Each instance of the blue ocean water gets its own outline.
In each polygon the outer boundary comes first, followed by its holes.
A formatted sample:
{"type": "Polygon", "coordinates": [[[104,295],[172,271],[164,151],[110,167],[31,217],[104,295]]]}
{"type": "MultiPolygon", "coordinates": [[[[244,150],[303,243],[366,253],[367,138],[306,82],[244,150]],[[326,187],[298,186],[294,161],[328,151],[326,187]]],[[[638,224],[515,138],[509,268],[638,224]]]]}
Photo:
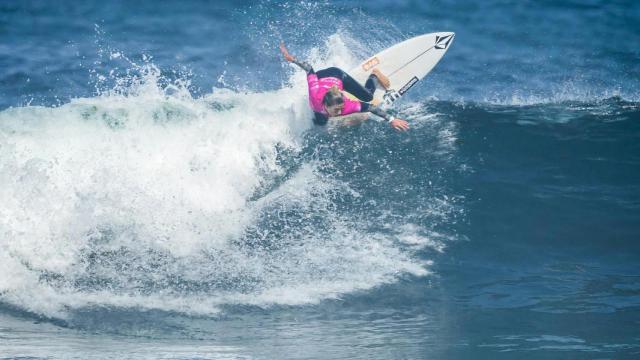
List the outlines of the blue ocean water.
{"type": "Polygon", "coordinates": [[[66,2],[8,0],[0,4],[0,358],[58,359],[115,358],[184,359],[637,359],[640,354],[640,3],[632,1],[330,1],[320,2],[100,1],[66,2]],[[371,54],[412,36],[437,31],[455,31],[456,39],[436,69],[393,108],[394,114],[411,122],[411,131],[399,134],[375,120],[351,129],[317,129],[311,124],[304,73],[283,61],[276,47],[282,38],[293,53],[319,67],[334,65],[348,69],[371,54]]]}

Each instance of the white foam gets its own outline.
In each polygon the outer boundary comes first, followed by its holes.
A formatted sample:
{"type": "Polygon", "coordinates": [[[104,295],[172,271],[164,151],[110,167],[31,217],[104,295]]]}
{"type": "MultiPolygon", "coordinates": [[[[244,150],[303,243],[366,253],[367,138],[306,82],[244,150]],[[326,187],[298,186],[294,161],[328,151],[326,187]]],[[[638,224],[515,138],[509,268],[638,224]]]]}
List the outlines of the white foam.
{"type": "Polygon", "coordinates": [[[506,96],[502,94],[485,97],[482,102],[497,105],[522,106],[526,106],[546,104],[556,104],[566,102],[595,102],[617,97],[623,98],[628,101],[637,102],[638,100],[637,94],[631,93],[624,93],[619,89],[595,89],[591,86],[568,81],[563,83],[553,86],[543,93],[532,93],[526,90],[516,91],[506,96]]]}
{"type": "MultiPolygon", "coordinates": [[[[303,73],[295,72],[286,87],[273,91],[242,93],[220,88],[201,98],[192,98],[183,82],[161,87],[158,69],[149,64],[139,77],[121,80],[114,90],[93,98],[76,99],[59,107],[24,107],[0,111],[0,300],[46,316],[64,317],[69,310],[95,306],[131,307],[214,315],[223,304],[250,304],[260,306],[310,303],[394,281],[399,274],[408,273],[420,276],[428,274],[429,262],[415,259],[393,236],[361,233],[358,225],[334,212],[333,197],[355,193],[346,185],[318,172],[316,160],[308,159],[286,181],[255,202],[252,195],[289,171],[278,161],[278,149],[300,152],[304,133],[311,125],[303,73]],[[243,243],[247,232],[272,211],[276,211],[284,227],[269,234],[268,226],[257,229],[254,241],[274,242],[274,250],[243,243]],[[289,225],[289,212],[301,218],[289,225]]],[[[356,61],[337,34],[328,39],[328,52],[317,51],[315,58],[347,68],[356,61]]],[[[440,246],[415,231],[402,240],[416,246],[440,246]]]]}

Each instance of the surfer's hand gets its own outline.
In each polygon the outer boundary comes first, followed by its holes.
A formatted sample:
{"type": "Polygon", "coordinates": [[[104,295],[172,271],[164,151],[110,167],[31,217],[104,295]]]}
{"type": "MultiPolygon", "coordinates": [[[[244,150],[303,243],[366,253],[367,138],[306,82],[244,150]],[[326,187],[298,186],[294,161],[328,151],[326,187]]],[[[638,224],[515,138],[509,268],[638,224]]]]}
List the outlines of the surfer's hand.
{"type": "Polygon", "coordinates": [[[407,121],[400,119],[396,118],[390,122],[391,127],[398,131],[405,131],[409,129],[409,125],[407,121]]]}
{"type": "Polygon", "coordinates": [[[290,55],[284,44],[284,42],[281,42],[280,45],[280,50],[282,53],[285,59],[289,62],[293,62],[295,59],[294,57],[290,55]]]}

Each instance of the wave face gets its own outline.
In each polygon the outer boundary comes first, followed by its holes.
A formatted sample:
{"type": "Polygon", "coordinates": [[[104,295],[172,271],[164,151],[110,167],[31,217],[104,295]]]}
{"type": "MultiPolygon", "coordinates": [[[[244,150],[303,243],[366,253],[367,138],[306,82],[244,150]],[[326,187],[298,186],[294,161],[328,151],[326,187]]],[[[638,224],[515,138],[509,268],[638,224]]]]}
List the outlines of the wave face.
{"type": "MultiPolygon", "coordinates": [[[[455,155],[455,124],[429,121],[421,125],[430,145],[420,145],[426,138],[392,137],[373,126],[364,133],[320,133],[310,130],[303,83],[274,91],[242,93],[221,89],[195,100],[185,89],[159,87],[157,69],[151,65],[141,69],[142,77],[124,93],[77,99],[56,108],[32,106],[5,110],[0,115],[2,133],[3,215],[3,259],[8,277],[2,280],[3,299],[45,316],[62,316],[69,310],[93,306],[117,306],[167,310],[195,314],[215,314],[223,304],[258,305],[311,303],[390,282],[406,273],[421,276],[428,273],[428,261],[414,254],[427,248],[440,249],[445,236],[434,229],[457,213],[455,196],[442,187],[441,175],[425,176],[435,170],[415,171],[405,165],[409,161],[427,170],[455,155]],[[415,149],[411,159],[400,155],[408,148],[415,149]],[[376,138],[389,146],[374,145],[376,138]],[[398,184],[397,177],[405,178],[406,184],[398,184]]],[[[431,118],[427,113],[415,112],[415,120],[431,118]]]]}
{"type": "Polygon", "coordinates": [[[0,306],[0,336],[9,342],[0,351],[15,357],[70,357],[66,350],[40,342],[72,344],[100,341],[102,347],[73,353],[79,357],[108,358],[117,347],[120,357],[241,358],[290,358],[303,347],[311,358],[453,358],[495,357],[504,352],[561,358],[570,353],[630,355],[640,347],[635,333],[639,314],[640,150],[639,57],[636,2],[539,3],[533,4],[371,1],[356,8],[344,2],[185,2],[178,4],[85,2],[72,5],[10,2],[0,5],[0,70],[0,306]],[[291,51],[320,68],[333,65],[348,69],[372,53],[416,34],[455,30],[457,38],[439,66],[391,111],[411,122],[411,131],[399,134],[374,119],[354,128],[319,128],[312,126],[304,74],[280,60],[275,46],[284,38],[291,51]],[[575,326],[579,320],[594,326],[575,326]]]}

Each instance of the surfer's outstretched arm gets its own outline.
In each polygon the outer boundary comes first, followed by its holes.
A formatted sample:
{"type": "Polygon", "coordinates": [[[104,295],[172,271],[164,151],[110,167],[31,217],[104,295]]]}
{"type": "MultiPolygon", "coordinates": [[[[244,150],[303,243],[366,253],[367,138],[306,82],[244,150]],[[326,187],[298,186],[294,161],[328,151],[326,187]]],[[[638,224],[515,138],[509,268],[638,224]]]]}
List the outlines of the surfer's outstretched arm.
{"type": "Polygon", "coordinates": [[[383,118],[390,123],[391,126],[396,130],[401,131],[405,131],[409,129],[408,123],[404,120],[396,118],[390,115],[385,111],[379,107],[368,103],[361,103],[361,111],[366,112],[370,112],[378,116],[383,118]]]}
{"type": "Polygon", "coordinates": [[[292,62],[300,67],[308,74],[314,73],[314,71],[311,65],[306,62],[297,60],[296,58],[291,55],[290,55],[283,42],[281,42],[280,47],[280,49],[284,57],[288,62],[292,62]]]}

